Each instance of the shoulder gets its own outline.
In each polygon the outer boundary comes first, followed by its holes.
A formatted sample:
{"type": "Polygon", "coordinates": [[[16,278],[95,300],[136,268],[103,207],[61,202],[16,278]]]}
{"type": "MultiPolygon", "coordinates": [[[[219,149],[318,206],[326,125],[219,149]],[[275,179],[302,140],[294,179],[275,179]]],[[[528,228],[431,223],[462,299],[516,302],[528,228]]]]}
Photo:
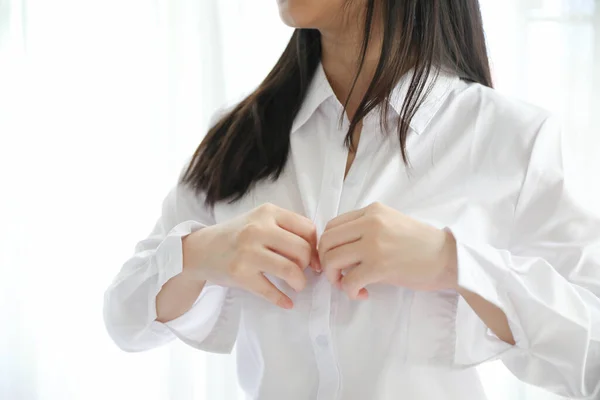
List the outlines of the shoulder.
{"type": "Polygon", "coordinates": [[[546,110],[479,84],[461,82],[451,94],[448,104],[453,110],[457,119],[464,121],[460,124],[466,127],[461,134],[472,136],[468,140],[473,144],[472,152],[494,158],[500,161],[507,161],[517,159],[528,159],[539,132],[549,120],[555,120],[552,114],[546,110]]]}
{"type": "Polygon", "coordinates": [[[456,88],[454,92],[454,99],[457,103],[458,108],[467,115],[471,116],[477,121],[484,122],[495,125],[504,130],[513,130],[516,134],[538,129],[543,122],[551,117],[551,113],[544,109],[493,89],[476,83],[464,83],[456,88]]]}

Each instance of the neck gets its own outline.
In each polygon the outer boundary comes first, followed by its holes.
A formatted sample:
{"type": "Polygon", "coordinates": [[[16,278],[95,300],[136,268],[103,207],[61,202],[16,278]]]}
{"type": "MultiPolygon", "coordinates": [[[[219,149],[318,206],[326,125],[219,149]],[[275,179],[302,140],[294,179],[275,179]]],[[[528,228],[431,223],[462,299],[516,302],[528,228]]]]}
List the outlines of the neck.
{"type": "Polygon", "coordinates": [[[343,104],[348,100],[346,110],[348,117],[352,119],[373,78],[379,59],[382,41],[380,31],[374,26],[365,56],[363,65],[357,78],[363,35],[363,29],[332,31],[321,31],[321,40],[322,50],[321,59],[324,70],[335,94],[339,101],[343,104]],[[352,85],[357,77],[356,83],[353,90],[352,85]]]}

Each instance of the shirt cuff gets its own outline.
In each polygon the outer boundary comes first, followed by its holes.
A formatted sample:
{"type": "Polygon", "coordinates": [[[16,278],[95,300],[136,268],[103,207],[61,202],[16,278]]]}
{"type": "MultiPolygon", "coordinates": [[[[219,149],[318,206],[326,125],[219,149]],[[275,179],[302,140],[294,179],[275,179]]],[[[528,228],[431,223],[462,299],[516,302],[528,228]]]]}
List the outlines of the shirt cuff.
{"type": "Polygon", "coordinates": [[[181,273],[183,269],[183,261],[182,238],[205,227],[205,225],[195,221],[186,221],[175,226],[168,234],[156,250],[155,256],[157,265],[165,266],[159,270],[158,285],[158,292],[165,283],[175,276],[181,273]]]}
{"type": "Polygon", "coordinates": [[[156,321],[156,296],[165,283],[183,271],[183,264],[182,238],[206,226],[194,221],[186,221],[173,228],[156,250],[156,263],[166,266],[159,272],[157,293],[152,297],[150,304],[153,315],[152,330],[157,333],[162,333],[169,331],[186,344],[199,349],[217,353],[230,353],[237,334],[237,325],[239,314],[236,303],[229,289],[207,282],[190,310],[174,320],[164,323],[156,321]]]}
{"type": "Polygon", "coordinates": [[[239,312],[238,307],[229,289],[220,286],[207,284],[191,309],[181,316],[164,324],[175,336],[185,343],[195,348],[216,353],[230,353],[236,340],[239,312]]]}
{"type": "Polygon", "coordinates": [[[460,365],[475,365],[498,358],[508,351],[528,347],[525,336],[507,295],[506,282],[511,273],[509,268],[510,254],[483,244],[472,246],[463,242],[456,238],[457,250],[458,287],[478,295],[503,311],[507,317],[516,345],[512,346],[498,338],[485,324],[462,297],[459,298],[456,319],[456,339],[455,362],[460,365]]]}

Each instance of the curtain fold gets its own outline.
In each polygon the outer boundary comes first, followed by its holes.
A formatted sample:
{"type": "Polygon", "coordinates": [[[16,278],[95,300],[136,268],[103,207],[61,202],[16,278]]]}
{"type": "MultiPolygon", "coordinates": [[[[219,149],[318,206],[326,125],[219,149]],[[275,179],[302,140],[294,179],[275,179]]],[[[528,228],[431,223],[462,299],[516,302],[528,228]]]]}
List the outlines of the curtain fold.
{"type": "MultiPolygon", "coordinates": [[[[149,400],[242,400],[236,384],[234,357],[202,354],[178,342],[143,354],[124,354],[111,343],[102,323],[102,294],[114,275],[133,250],[133,244],[148,233],[160,211],[160,203],[202,137],[213,112],[235,102],[259,84],[281,53],[292,31],[279,21],[275,3],[238,0],[103,0],[0,0],[0,180],[3,189],[0,211],[0,398],[14,400],[144,399],[149,400]]],[[[600,81],[600,5],[595,0],[481,0],[497,89],[559,113],[569,128],[570,153],[577,166],[578,195],[595,208],[600,202],[600,189],[591,185],[600,169],[599,149],[600,81]]],[[[491,400],[553,400],[557,398],[519,383],[498,363],[480,368],[491,400]]]]}

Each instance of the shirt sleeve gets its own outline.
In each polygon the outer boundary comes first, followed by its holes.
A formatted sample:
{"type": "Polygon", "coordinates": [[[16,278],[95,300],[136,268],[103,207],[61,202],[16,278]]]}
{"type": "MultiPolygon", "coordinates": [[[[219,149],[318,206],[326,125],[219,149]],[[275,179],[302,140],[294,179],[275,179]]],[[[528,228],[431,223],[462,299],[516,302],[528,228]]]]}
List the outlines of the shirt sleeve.
{"type": "Polygon", "coordinates": [[[457,238],[459,286],[479,295],[500,308],[507,316],[516,344],[511,346],[496,338],[463,299],[459,299],[456,320],[456,339],[455,364],[466,367],[499,357],[512,373],[521,380],[561,395],[576,398],[596,398],[600,392],[600,219],[576,203],[568,189],[563,162],[560,125],[550,118],[542,126],[535,139],[523,185],[518,200],[510,234],[510,244],[506,250],[466,243],[457,238]]]}
{"type": "Polygon", "coordinates": [[[182,237],[215,223],[212,211],[204,207],[204,200],[198,196],[190,189],[182,185],[177,185],[167,196],[163,202],[162,214],[149,236],[137,244],[133,256],[124,265],[105,293],[104,308],[104,318],[107,331],[116,344],[125,351],[142,351],[162,345],[176,338],[196,348],[212,352],[223,353],[230,352],[235,342],[239,318],[239,309],[228,288],[207,284],[190,310],[178,318],[165,324],[156,321],[156,296],[167,281],[182,272],[182,237]]]}

